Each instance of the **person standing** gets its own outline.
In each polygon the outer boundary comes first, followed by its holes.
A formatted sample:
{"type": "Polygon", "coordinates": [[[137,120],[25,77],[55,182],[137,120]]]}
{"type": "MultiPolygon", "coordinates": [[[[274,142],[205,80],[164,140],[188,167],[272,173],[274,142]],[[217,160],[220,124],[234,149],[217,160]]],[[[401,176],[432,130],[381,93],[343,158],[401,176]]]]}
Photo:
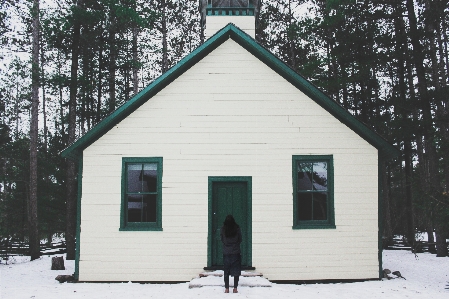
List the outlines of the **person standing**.
{"type": "Polygon", "coordinates": [[[228,215],[225,220],[221,229],[220,234],[223,247],[224,280],[225,284],[225,293],[229,293],[229,277],[230,275],[234,277],[234,286],[233,293],[237,293],[238,284],[241,273],[241,256],[240,245],[242,241],[242,234],[239,226],[232,215],[228,215]]]}

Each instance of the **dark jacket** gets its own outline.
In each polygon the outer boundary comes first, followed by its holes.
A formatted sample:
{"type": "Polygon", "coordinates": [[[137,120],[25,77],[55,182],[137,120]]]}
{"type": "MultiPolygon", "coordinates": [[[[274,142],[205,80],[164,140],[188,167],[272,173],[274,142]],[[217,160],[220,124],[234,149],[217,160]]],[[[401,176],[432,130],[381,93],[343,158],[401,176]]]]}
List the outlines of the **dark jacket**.
{"type": "Polygon", "coordinates": [[[224,232],[224,228],[222,227],[220,232],[221,240],[223,244],[223,255],[237,254],[241,254],[240,248],[240,244],[242,241],[242,236],[240,228],[238,228],[237,233],[235,236],[230,237],[226,237],[224,232]]]}

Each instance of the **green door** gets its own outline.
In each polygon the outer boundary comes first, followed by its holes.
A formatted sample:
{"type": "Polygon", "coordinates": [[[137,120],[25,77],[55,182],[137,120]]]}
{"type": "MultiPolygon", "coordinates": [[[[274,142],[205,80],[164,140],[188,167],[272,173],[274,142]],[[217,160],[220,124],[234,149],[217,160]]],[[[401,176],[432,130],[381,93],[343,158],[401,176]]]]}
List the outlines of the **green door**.
{"type": "Polygon", "coordinates": [[[223,177],[211,182],[212,185],[210,189],[212,200],[210,209],[211,215],[211,223],[209,235],[212,242],[209,243],[210,248],[211,260],[209,266],[219,268],[223,265],[222,246],[220,235],[220,230],[227,215],[232,214],[242,230],[242,242],[241,246],[242,266],[251,266],[250,250],[251,234],[251,216],[249,212],[250,204],[250,177],[248,182],[248,177],[233,180],[230,178],[223,177]]]}

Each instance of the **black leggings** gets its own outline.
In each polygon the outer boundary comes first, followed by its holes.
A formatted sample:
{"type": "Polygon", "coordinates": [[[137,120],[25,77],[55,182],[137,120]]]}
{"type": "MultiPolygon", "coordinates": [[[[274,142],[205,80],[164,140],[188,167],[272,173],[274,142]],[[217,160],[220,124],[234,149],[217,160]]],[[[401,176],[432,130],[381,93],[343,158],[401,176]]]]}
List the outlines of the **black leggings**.
{"type": "MultiPolygon", "coordinates": [[[[224,275],[225,288],[228,289],[229,287],[229,275],[224,275]]],[[[234,276],[234,288],[237,288],[238,287],[239,277],[240,276],[234,276]]]]}

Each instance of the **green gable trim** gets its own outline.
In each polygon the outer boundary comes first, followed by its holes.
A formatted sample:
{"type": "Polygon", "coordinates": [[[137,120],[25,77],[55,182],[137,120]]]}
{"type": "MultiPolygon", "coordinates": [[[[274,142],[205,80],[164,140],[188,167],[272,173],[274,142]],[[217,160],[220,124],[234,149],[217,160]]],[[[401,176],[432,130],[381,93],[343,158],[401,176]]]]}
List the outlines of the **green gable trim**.
{"type": "Polygon", "coordinates": [[[148,86],[126,103],[121,106],[92,129],[62,152],[63,157],[74,159],[79,156],[82,151],[160,91],[180,76],[190,68],[227,40],[232,39],[297,88],[303,92],[340,121],[351,129],[373,146],[379,150],[380,156],[387,159],[396,157],[400,154],[399,150],[390,144],[383,138],[357,119],[337,103],[322,92],[315,86],[293,70],[269,51],[258,44],[254,39],[232,24],[228,24],[198,48],[184,58],[177,64],[159,77],[148,86]]]}

